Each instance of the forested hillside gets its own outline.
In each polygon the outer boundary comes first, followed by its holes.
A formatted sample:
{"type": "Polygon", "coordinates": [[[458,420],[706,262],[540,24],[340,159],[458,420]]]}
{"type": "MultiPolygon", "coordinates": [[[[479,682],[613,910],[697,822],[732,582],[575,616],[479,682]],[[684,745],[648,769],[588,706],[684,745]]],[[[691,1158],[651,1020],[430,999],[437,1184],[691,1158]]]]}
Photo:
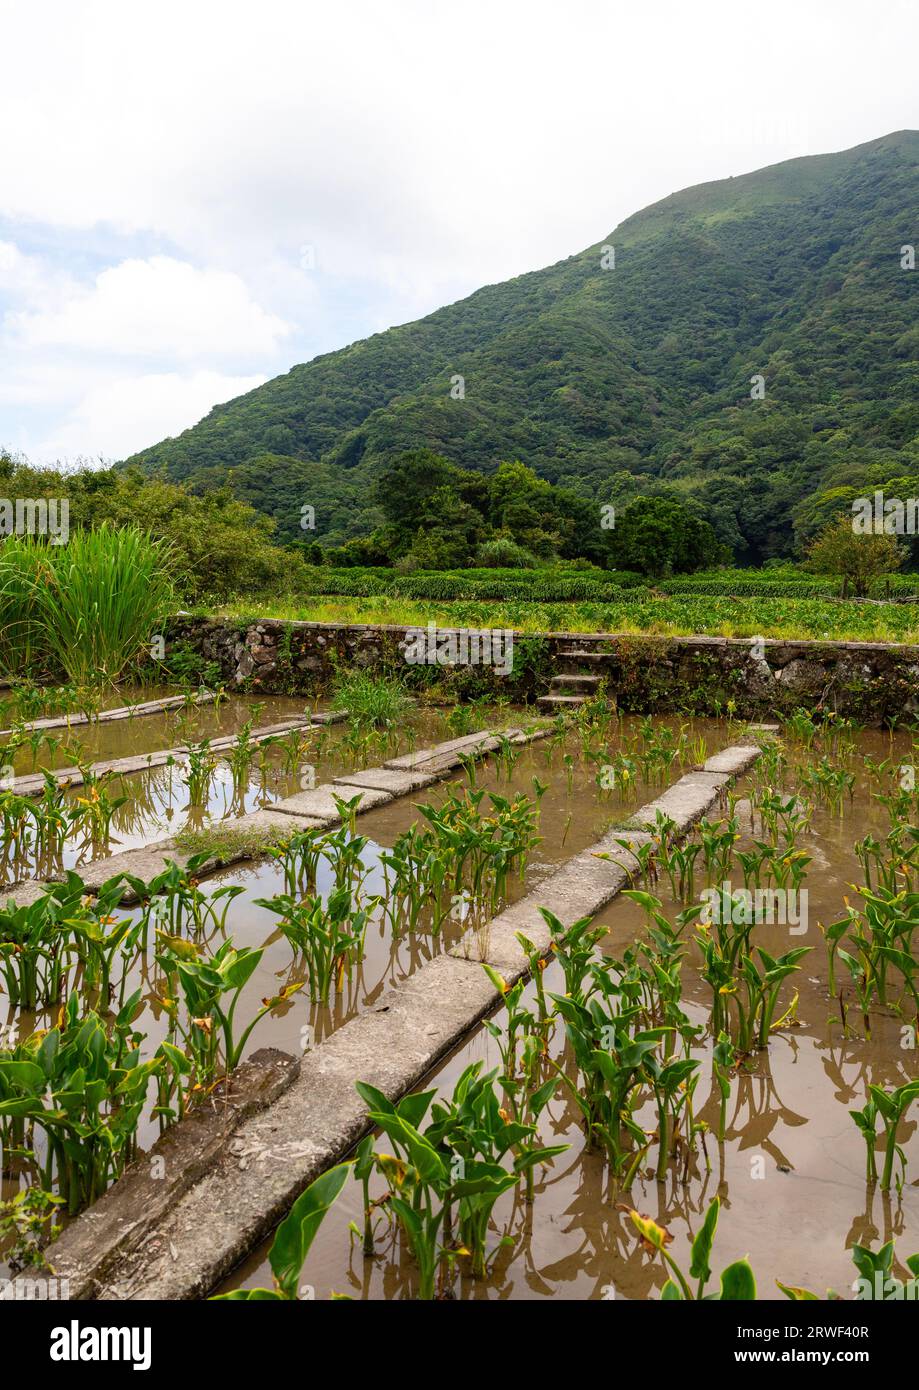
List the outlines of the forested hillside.
{"type": "Polygon", "coordinates": [[[401,326],[305,364],[212,412],[195,428],[143,451],[129,461],[205,491],[224,485],[278,521],[278,537],[299,537],[300,506],[316,507],[316,537],[337,545],[380,524],[370,485],[403,451],[425,447],[464,467],[490,472],[505,460],[522,460],[550,481],[620,507],[638,494],[663,490],[691,498],[741,564],[794,553],[850,498],[876,486],[908,496],[919,492],[919,274],[901,265],[901,246],[919,244],[919,132],[899,132],[842,153],[805,158],[678,193],[633,216],[597,244],[555,266],[486,288],[415,323],[401,326]],[[751,376],[764,377],[764,398],[751,397],[751,376]],[[454,376],[464,377],[465,397],[450,395],[454,376]]]}

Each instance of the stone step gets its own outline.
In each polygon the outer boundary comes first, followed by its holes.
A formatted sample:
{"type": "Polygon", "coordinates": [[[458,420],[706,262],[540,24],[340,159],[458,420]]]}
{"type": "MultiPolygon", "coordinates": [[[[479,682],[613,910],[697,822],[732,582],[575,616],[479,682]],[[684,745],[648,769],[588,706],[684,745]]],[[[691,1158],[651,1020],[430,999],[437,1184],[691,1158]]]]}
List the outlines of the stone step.
{"type": "Polygon", "coordinates": [[[537,706],[542,710],[559,712],[579,707],[585,703],[586,698],[585,694],[563,695],[547,694],[538,698],[537,706]]]}
{"type": "Polygon", "coordinates": [[[579,693],[587,694],[595,692],[600,683],[600,676],[577,673],[562,673],[554,675],[551,681],[549,694],[579,693]]]}
{"type": "Polygon", "coordinates": [[[597,649],[560,649],[557,655],[559,659],[583,662],[589,664],[597,664],[608,660],[611,654],[597,649]]]}

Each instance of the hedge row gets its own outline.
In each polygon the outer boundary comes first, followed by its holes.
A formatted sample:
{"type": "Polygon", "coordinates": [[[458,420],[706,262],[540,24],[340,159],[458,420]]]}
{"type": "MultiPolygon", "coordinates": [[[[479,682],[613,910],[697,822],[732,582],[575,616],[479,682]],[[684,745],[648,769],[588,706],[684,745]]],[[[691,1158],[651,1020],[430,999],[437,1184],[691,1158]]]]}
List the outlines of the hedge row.
{"type": "MultiPolygon", "coordinates": [[[[627,597],[636,601],[649,596],[648,580],[628,570],[611,572],[540,569],[479,569],[401,573],[393,569],[310,567],[302,592],[307,595],[365,598],[382,597],[422,600],[476,600],[550,602],[615,602],[627,597]]],[[[814,599],[823,600],[841,595],[841,580],[837,577],[809,575],[802,572],[737,570],[697,576],[679,575],[658,581],[654,587],[660,592],[675,596],[814,599]]],[[[893,575],[888,582],[891,598],[919,595],[919,582],[915,575],[893,575]]],[[[872,597],[884,598],[888,581],[880,579],[872,587],[872,597]]]]}
{"type": "Polygon", "coordinates": [[[617,571],[608,575],[591,572],[540,570],[504,570],[496,569],[400,573],[390,569],[329,568],[317,567],[310,570],[303,592],[316,596],[387,597],[440,600],[529,600],[533,602],[614,601],[622,598],[625,589],[635,594],[646,593],[642,576],[624,571],[617,571]]]}
{"type": "MultiPolygon", "coordinates": [[[[681,594],[718,597],[804,598],[823,599],[840,597],[842,593],[842,581],[839,577],[805,576],[799,578],[768,578],[768,570],[761,578],[749,575],[733,576],[728,572],[720,578],[683,576],[662,580],[657,587],[669,594],[681,594]]],[[[911,596],[919,592],[915,577],[910,576],[890,576],[889,592],[891,597],[911,596]]],[[[875,581],[871,588],[871,597],[884,598],[887,592],[886,580],[875,581]]]]}

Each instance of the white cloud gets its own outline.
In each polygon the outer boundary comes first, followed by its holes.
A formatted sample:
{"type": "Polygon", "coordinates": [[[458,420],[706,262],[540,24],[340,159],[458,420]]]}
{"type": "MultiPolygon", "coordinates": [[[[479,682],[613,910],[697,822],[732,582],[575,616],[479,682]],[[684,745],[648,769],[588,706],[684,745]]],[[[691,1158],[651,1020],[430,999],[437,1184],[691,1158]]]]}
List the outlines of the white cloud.
{"type": "Polygon", "coordinates": [[[26,348],[53,346],[100,353],[188,360],[246,356],[257,358],[273,352],[290,328],[279,317],[267,313],[251,298],[240,276],[226,271],[204,269],[164,256],[155,256],[147,260],[131,259],[99,273],[89,288],[74,286],[70,296],[58,309],[25,311],[8,316],[8,328],[26,348]]]}
{"type": "MultiPolygon", "coordinates": [[[[461,6],[406,0],[387,6],[368,0],[329,7],[292,0],[160,0],[155,13],[115,0],[0,0],[5,65],[0,90],[0,233],[19,249],[0,261],[0,296],[7,299],[6,342],[0,341],[0,396],[25,402],[0,414],[0,440],[30,442],[69,434],[81,403],[106,384],[174,371],[180,380],[269,375],[394,323],[410,320],[478,287],[558,260],[606,236],[621,219],[678,188],[808,153],[842,148],[915,123],[914,0],[891,0],[865,24],[862,0],[780,0],[746,19],[729,0],[689,8],[680,0],[642,7],[548,0],[468,0],[461,6]],[[43,406],[34,399],[42,373],[73,374],[43,406]],[[314,246],[317,270],[304,274],[298,261],[303,244],[314,246]],[[86,356],[98,358],[98,379],[86,387],[86,356]]],[[[79,452],[96,453],[103,442],[87,436],[79,452]]],[[[153,420],[149,443],[167,432],[153,420]]]]}
{"type": "Polygon", "coordinates": [[[258,305],[239,275],[162,256],[126,259],[82,281],[37,256],[24,254],[12,241],[0,241],[0,289],[11,305],[0,325],[0,443],[20,449],[40,463],[84,457],[119,458],[195,424],[216,404],[248,391],[268,378],[265,371],[252,369],[268,362],[273,372],[286,365],[276,356],[290,326],[258,305]],[[5,417],[20,420],[18,431],[4,427],[5,417]]]}
{"type": "Polygon", "coordinates": [[[41,264],[38,259],[24,254],[14,242],[0,240],[0,291],[13,298],[36,293],[42,285],[44,279],[41,264]]]}
{"type": "Polygon", "coordinates": [[[431,285],[462,280],[475,284],[542,265],[603,237],[621,217],[685,184],[720,177],[801,153],[800,131],[809,131],[816,149],[835,149],[911,123],[915,111],[908,3],[886,5],[866,29],[860,0],[776,0],[762,18],[740,23],[732,0],[691,8],[676,0],[643,8],[570,0],[563,14],[553,0],[468,0],[460,7],[405,0],[394,6],[359,0],[337,7],[283,0],[160,0],[155,25],[144,10],[113,0],[61,0],[32,7],[0,1],[5,49],[20,59],[6,64],[0,94],[0,122],[17,136],[3,145],[0,207],[9,214],[75,228],[106,224],[129,232],[151,231],[181,246],[195,262],[254,267],[281,246],[292,259],[303,241],[315,243],[319,263],[337,274],[386,275],[387,257],[400,262],[395,276],[431,285]]]}
{"type": "Polygon", "coordinates": [[[123,458],[164,437],[174,435],[196,423],[215,405],[253,389],[267,379],[262,375],[243,377],[222,376],[211,371],[199,371],[186,375],[163,373],[111,379],[93,388],[82,397],[56,432],[37,446],[36,455],[42,460],[71,459],[87,453],[86,440],[93,440],[93,454],[109,459],[123,458]]]}

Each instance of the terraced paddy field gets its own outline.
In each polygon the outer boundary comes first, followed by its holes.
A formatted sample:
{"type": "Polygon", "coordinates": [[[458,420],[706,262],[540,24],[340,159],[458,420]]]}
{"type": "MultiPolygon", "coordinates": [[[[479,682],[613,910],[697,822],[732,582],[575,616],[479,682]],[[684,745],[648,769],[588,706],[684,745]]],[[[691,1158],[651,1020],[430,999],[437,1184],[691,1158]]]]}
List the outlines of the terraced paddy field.
{"type": "Polygon", "coordinates": [[[105,771],[53,792],[63,824],[38,847],[35,816],[4,842],[8,905],[0,920],[0,1110],[7,1275],[45,1261],[76,1298],[195,1298],[267,1288],[278,1296],[638,1299],[696,1295],[699,1242],[713,1240],[711,1291],[742,1298],[786,1297],[780,1286],[853,1296],[852,1281],[890,1240],[882,1279],[908,1280],[917,1234],[915,1100],[916,748],[911,731],[879,732],[800,711],[781,726],[620,715],[604,696],[554,721],[516,708],[409,709],[389,727],[369,727],[344,711],[235,699],[132,721],[130,744],[93,725],[97,759],[152,757],[159,727],[180,738],[173,761],[117,775],[125,792],[102,837],[67,819],[105,771]],[[293,1265],[277,1255],[314,1201],[329,1209],[293,1265]],[[259,729],[290,726],[258,743],[259,729]]]}
{"type": "MultiPolygon", "coordinates": [[[[616,1178],[614,1157],[603,1143],[589,1143],[581,1104],[586,1091],[579,1038],[566,1035],[561,1001],[541,1030],[535,1082],[558,1074],[559,1083],[537,1122],[539,1144],[565,1147],[536,1180],[531,1204],[519,1186],[502,1193],[492,1209],[487,1272],[476,1279],[463,1258],[442,1279],[452,1297],[478,1299],[644,1299],[660,1297],[669,1273],[656,1251],[642,1245],[629,1211],[636,1208],[672,1235],[667,1252],[686,1271],[713,1198],[720,1202],[715,1269],[748,1258],[760,1298],[784,1298],[780,1284],[855,1297],[852,1247],[878,1249],[891,1240],[907,1256],[919,1246],[919,1178],[915,1112],[900,1119],[890,1189],[866,1177],[866,1141],[850,1110],[862,1110],[873,1086],[893,1095],[915,1079],[914,999],[900,976],[883,1004],[874,996],[863,1016],[854,974],[845,966],[832,982],[824,929],[865,903],[854,887],[867,878],[856,845],[883,844],[891,826],[872,776],[835,801],[822,796],[799,803],[808,823],[797,844],[807,861],[791,920],[757,923],[752,940],[775,960],[790,950],[808,950],[784,985],[766,1045],[725,1058],[711,1027],[713,995],[699,931],[683,930],[680,1007],[689,1044],[680,1054],[694,1061],[692,1105],[693,1143],[679,1142],[660,1173],[659,1119],[653,1085],[635,1095],[632,1117],[649,1142],[637,1138],[625,1152],[628,1169],[640,1158],[626,1188],[616,1178]]],[[[736,838],[732,849],[712,850],[714,832],[704,824],[686,843],[699,847],[692,893],[675,893],[660,850],[656,874],[635,897],[620,896],[592,918],[597,962],[621,981],[623,961],[647,950],[654,913],[674,924],[711,882],[744,888],[738,857],[769,841],[761,810],[767,786],[763,768],[754,768],[730,794],[714,824],[736,838]]],[[[373,1255],[366,1256],[350,1228],[364,1228],[361,1184],[348,1182],[317,1236],[300,1276],[319,1299],[338,1293],[369,1299],[412,1298],[418,1291],[418,1268],[400,1225],[387,1219],[385,1179],[377,1174],[370,1187],[375,1229],[373,1255]]],[[[541,1019],[542,998],[572,999],[564,964],[556,957],[510,1008],[503,1004],[425,1078],[423,1088],[445,1105],[471,1073],[505,1075],[511,1015],[541,1019]]],[[[910,739],[862,733],[838,766],[856,773],[866,758],[877,767],[892,756],[904,766],[913,755],[910,739]]],[[[223,1291],[271,1285],[271,1237],[222,1284],[223,1291]]],[[[783,772],[787,791],[803,777],[812,795],[813,756],[792,742],[783,772]]],[[[912,1270],[896,1259],[890,1274],[908,1284],[912,1270]]],[[[518,1066],[523,1066],[526,1029],[517,1024],[518,1066]]]]}

